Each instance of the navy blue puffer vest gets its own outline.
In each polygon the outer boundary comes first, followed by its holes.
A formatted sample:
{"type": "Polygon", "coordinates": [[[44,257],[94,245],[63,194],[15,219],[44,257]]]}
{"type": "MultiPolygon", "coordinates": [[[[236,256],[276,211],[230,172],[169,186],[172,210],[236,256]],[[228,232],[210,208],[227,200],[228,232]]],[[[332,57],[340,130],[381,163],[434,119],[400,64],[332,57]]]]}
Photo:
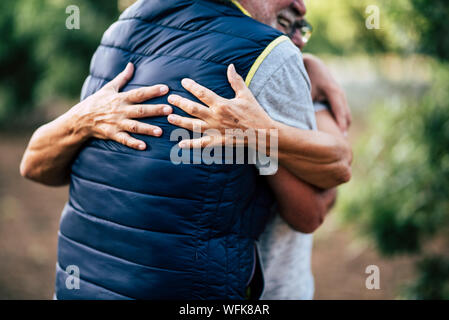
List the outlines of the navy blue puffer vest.
{"type": "MultiPolygon", "coordinates": [[[[170,151],[177,142],[170,140],[170,134],[176,127],[170,125],[165,116],[142,120],[162,127],[164,133],[162,137],[135,136],[147,142],[147,151],[136,151],[114,142],[93,139],[86,144],[73,163],[69,199],[61,218],[58,246],[58,259],[56,279],[56,299],[245,299],[245,290],[253,272],[255,257],[254,243],[263,229],[272,201],[270,191],[260,178],[254,166],[249,164],[239,165],[173,164],[170,160],[170,151]],[[80,287],[67,286],[69,279],[68,266],[76,266],[80,273],[80,287]]],[[[223,5],[204,0],[141,0],[126,10],[117,22],[109,28],[92,60],[91,71],[83,89],[82,99],[92,95],[124,69],[130,60],[136,65],[135,75],[124,91],[162,83],[167,84],[172,92],[193,99],[181,86],[181,80],[186,77],[194,79],[224,97],[233,98],[234,94],[227,80],[226,71],[229,64],[234,63],[239,73],[245,78],[256,60],[273,40],[281,36],[279,32],[248,17],[233,5],[223,5]]],[[[167,97],[161,97],[147,103],[167,103],[167,97]]],[[[177,108],[174,113],[187,115],[177,108]]]]}

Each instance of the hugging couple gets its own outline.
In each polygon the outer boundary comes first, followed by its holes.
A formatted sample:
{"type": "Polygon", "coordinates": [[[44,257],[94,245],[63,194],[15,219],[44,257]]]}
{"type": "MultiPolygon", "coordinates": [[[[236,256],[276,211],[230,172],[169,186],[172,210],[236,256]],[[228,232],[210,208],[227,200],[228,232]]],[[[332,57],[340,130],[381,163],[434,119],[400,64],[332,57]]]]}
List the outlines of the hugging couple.
{"type": "Polygon", "coordinates": [[[314,285],[310,265],[313,232],[320,226],[337,197],[335,187],[350,180],[352,155],[346,134],[352,120],[344,94],[319,58],[300,52],[310,36],[311,28],[305,19],[306,9],[303,0],[240,0],[140,0],[126,10],[106,32],[92,60],[90,74],[82,88],[82,101],[58,118],[38,129],[33,135],[21,163],[21,174],[27,178],[51,186],[70,185],[68,201],[62,213],[58,238],[55,299],[175,299],[179,300],[218,299],[313,299],[314,285]],[[228,141],[225,131],[234,130],[275,133],[278,168],[277,172],[266,172],[266,168],[246,162],[241,164],[174,163],[169,157],[174,147],[193,153],[211,145],[252,148],[253,144],[265,146],[266,141],[228,141]],[[171,133],[180,128],[192,131],[214,130],[216,134],[171,141],[171,133]]]}

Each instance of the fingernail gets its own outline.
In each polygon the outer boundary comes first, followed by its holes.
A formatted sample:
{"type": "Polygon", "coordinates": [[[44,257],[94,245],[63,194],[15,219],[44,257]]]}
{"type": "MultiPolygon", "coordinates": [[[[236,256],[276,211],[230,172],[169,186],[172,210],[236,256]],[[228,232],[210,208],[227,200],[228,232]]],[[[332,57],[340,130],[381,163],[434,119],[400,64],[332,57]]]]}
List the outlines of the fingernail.
{"type": "Polygon", "coordinates": [[[176,101],[177,97],[174,95],[170,95],[168,98],[168,102],[173,104],[177,102],[176,101]]]}
{"type": "Polygon", "coordinates": [[[168,117],[168,121],[171,122],[176,122],[177,117],[174,115],[169,115],[168,117]]]}
{"type": "Polygon", "coordinates": [[[155,135],[161,135],[162,134],[162,130],[159,128],[155,128],[157,129],[153,129],[155,130],[153,131],[155,135]]]}
{"type": "Polygon", "coordinates": [[[133,63],[129,62],[128,63],[125,69],[126,70],[127,70],[133,66],[133,63]]]}
{"type": "Polygon", "coordinates": [[[145,150],[146,149],[146,145],[144,144],[139,144],[138,148],[141,150],[145,150]]]}
{"type": "Polygon", "coordinates": [[[348,132],[347,131],[343,131],[345,132],[343,133],[346,138],[348,136],[348,132]]]}
{"type": "Polygon", "coordinates": [[[193,84],[193,80],[186,78],[181,81],[181,82],[183,86],[187,86],[188,85],[193,84]]]}
{"type": "Polygon", "coordinates": [[[181,148],[183,148],[187,147],[187,146],[186,142],[182,141],[179,143],[179,147],[181,148]]]}
{"type": "Polygon", "coordinates": [[[234,64],[231,64],[229,67],[232,72],[236,72],[234,64]]]}
{"type": "Polygon", "coordinates": [[[170,89],[166,86],[161,86],[160,88],[160,92],[163,94],[167,93],[169,90],[170,89]]]}
{"type": "Polygon", "coordinates": [[[172,112],[172,108],[168,106],[167,106],[163,108],[163,111],[165,115],[167,115],[171,113],[172,112]]]}

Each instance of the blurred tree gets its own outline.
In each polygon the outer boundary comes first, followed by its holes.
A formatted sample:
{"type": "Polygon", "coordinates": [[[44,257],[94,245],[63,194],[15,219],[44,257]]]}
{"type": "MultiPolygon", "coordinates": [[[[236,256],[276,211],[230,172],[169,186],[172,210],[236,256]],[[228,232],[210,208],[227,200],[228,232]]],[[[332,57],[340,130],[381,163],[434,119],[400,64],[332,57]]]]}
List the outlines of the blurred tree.
{"type": "Polygon", "coordinates": [[[103,33],[112,22],[117,19],[119,13],[117,1],[105,0],[2,0],[0,4],[0,40],[2,44],[0,48],[0,123],[34,106],[36,101],[55,96],[68,97],[72,98],[78,96],[83,82],[88,73],[90,60],[100,40],[103,33]],[[79,7],[81,24],[79,30],[70,30],[66,28],[66,8],[70,5],[75,5],[79,7]]]}
{"type": "Polygon", "coordinates": [[[34,53],[41,64],[45,66],[42,81],[39,85],[39,94],[46,96],[55,95],[73,97],[79,95],[81,85],[88,73],[90,60],[101,39],[102,34],[107,28],[118,16],[118,6],[117,1],[105,0],[62,0],[58,1],[44,0],[35,0],[31,1],[21,0],[16,21],[19,37],[32,37],[37,39],[34,53]],[[80,10],[80,30],[70,30],[66,28],[66,20],[68,16],[65,10],[70,5],[77,5],[80,10]]]}
{"type": "Polygon", "coordinates": [[[355,149],[356,161],[354,168],[354,176],[358,177],[343,190],[341,206],[347,222],[361,224],[363,234],[374,239],[381,253],[386,255],[411,254],[417,255],[421,258],[418,267],[418,277],[416,283],[405,293],[407,297],[423,299],[449,299],[449,221],[449,67],[439,64],[434,68],[435,80],[429,93],[420,101],[408,101],[401,104],[383,105],[376,108],[368,118],[368,128],[355,149]]]}
{"type": "Polygon", "coordinates": [[[446,20],[449,15],[449,2],[445,0],[436,0],[431,2],[424,0],[341,0],[337,1],[315,0],[306,0],[308,11],[308,18],[314,26],[314,34],[306,50],[318,54],[325,54],[350,55],[365,53],[371,54],[389,52],[394,52],[403,54],[419,52],[431,55],[443,60],[449,60],[449,25],[446,20]],[[365,25],[367,15],[366,8],[373,5],[379,7],[380,17],[380,29],[367,29],[365,25]]]}
{"type": "Polygon", "coordinates": [[[398,25],[401,25],[403,30],[408,30],[407,34],[413,34],[416,41],[416,47],[420,52],[434,56],[445,61],[449,60],[449,25],[447,22],[449,15],[449,2],[446,0],[435,0],[431,2],[424,0],[402,0],[394,1],[385,2],[386,7],[392,17],[394,17],[398,25]]]}
{"type": "Polygon", "coordinates": [[[444,60],[449,60],[449,26],[448,22],[449,12],[449,4],[447,0],[435,0],[431,2],[423,0],[411,0],[416,13],[424,21],[423,24],[417,26],[420,37],[420,49],[424,52],[434,55],[444,60]]]}
{"type": "Polygon", "coordinates": [[[348,55],[370,53],[394,52],[400,54],[424,53],[441,61],[435,62],[432,72],[434,79],[427,94],[422,100],[381,105],[374,109],[368,119],[368,125],[355,149],[354,180],[343,188],[341,206],[346,222],[362,225],[361,234],[373,239],[380,252],[388,256],[406,254],[418,256],[416,281],[404,293],[405,297],[420,299],[449,299],[449,95],[449,25],[447,21],[449,14],[449,2],[445,0],[430,1],[420,0],[344,0],[332,2],[315,0],[309,2],[309,18],[316,29],[308,49],[318,54],[326,53],[348,55]],[[367,5],[377,5],[380,9],[380,29],[373,30],[365,28],[366,10],[367,5]]]}
{"type": "Polygon", "coordinates": [[[15,22],[15,14],[18,1],[1,1],[0,4],[0,106],[0,121],[5,118],[9,113],[23,110],[31,107],[34,93],[35,84],[41,75],[42,69],[35,58],[33,51],[35,40],[31,37],[17,37],[17,32],[15,22]]]}
{"type": "Polygon", "coordinates": [[[341,55],[370,54],[383,53],[387,51],[396,51],[398,44],[395,38],[394,28],[391,17],[385,9],[384,0],[342,0],[338,1],[310,0],[306,0],[308,10],[307,17],[314,27],[314,34],[305,50],[321,55],[326,54],[341,55]],[[378,5],[380,14],[380,29],[366,29],[366,19],[368,16],[365,9],[370,5],[378,5]]]}

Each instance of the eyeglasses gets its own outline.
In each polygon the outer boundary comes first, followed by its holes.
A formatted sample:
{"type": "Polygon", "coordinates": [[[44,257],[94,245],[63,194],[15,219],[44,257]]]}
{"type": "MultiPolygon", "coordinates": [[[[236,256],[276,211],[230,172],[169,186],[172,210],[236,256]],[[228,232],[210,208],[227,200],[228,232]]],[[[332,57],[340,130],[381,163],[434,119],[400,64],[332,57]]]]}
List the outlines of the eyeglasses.
{"type": "Polygon", "coordinates": [[[313,31],[313,28],[311,24],[305,19],[297,20],[292,24],[289,26],[285,26],[284,20],[283,22],[281,18],[278,18],[278,23],[282,25],[283,25],[286,30],[286,34],[292,39],[298,30],[301,34],[302,40],[305,44],[309,41],[313,31]]]}

